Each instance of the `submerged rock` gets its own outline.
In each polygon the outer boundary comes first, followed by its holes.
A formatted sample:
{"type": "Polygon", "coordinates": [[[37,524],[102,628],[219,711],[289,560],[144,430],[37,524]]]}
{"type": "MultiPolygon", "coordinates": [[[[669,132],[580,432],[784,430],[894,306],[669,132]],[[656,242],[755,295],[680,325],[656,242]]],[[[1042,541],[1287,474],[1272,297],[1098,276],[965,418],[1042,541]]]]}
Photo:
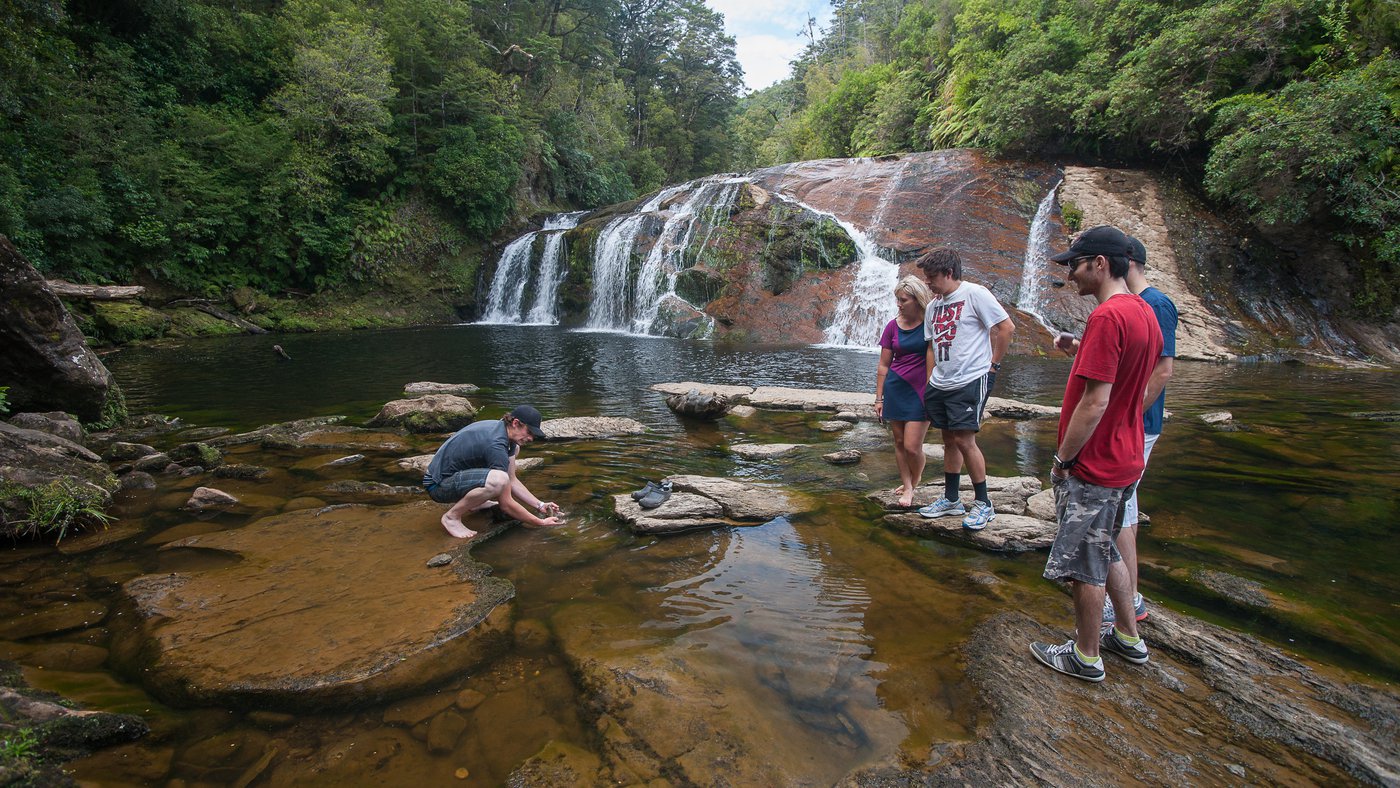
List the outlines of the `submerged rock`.
{"type": "Polygon", "coordinates": [[[735,444],[728,447],[731,452],[743,458],[752,460],[763,459],[771,459],[787,455],[799,449],[805,448],[805,444],[775,443],[771,444],[735,444]]]}
{"type": "MultiPolygon", "coordinates": [[[[1120,785],[1126,772],[1147,784],[1237,784],[1242,769],[1258,784],[1395,784],[1400,778],[1400,752],[1394,747],[1394,733],[1400,720],[1400,699],[1392,690],[1342,683],[1309,668],[1255,638],[1157,607],[1141,628],[1151,650],[1150,662],[1139,667],[1106,655],[1106,681],[1092,687],[1038,665],[1027,651],[1028,641],[1063,642],[1068,632],[1048,629],[1022,613],[1003,613],[978,626],[962,648],[987,721],[973,741],[949,745],[923,766],[892,765],[862,770],[849,778],[854,785],[999,785],[1029,782],[1051,786],[1120,785]],[[1111,757],[1105,757],[1105,737],[1119,737],[1111,757]]],[[[1062,626],[1073,626],[1067,609],[1062,626]]]]}
{"type": "Polygon", "coordinates": [[[823,455],[822,459],[831,464],[836,465],[844,465],[857,463],[861,461],[862,455],[860,451],[855,449],[847,449],[833,452],[823,455]]]}
{"type": "MultiPolygon", "coordinates": [[[[25,684],[16,664],[0,661],[0,728],[9,740],[10,731],[18,729],[29,730],[34,746],[27,754],[0,758],[0,776],[7,785],[63,786],[75,784],[58,764],[63,761],[86,755],[95,750],[138,739],[151,731],[149,725],[137,715],[81,710],[70,701],[52,693],[32,689],[25,684]]],[[[22,740],[15,737],[16,750],[22,740]]]]}
{"type": "Polygon", "coordinates": [[[377,415],[367,423],[370,427],[388,426],[401,427],[413,433],[439,433],[454,432],[474,421],[478,410],[468,399],[450,394],[428,394],[409,399],[396,400],[386,403],[377,415]]]}
{"type": "Polygon", "coordinates": [[[570,417],[542,421],[541,428],[548,441],[593,439],[646,433],[646,427],[636,420],[622,417],[570,417]]]}
{"type": "Polygon", "coordinates": [[[233,507],[239,503],[239,498],[215,488],[205,487],[199,487],[193,493],[185,505],[186,509],[199,512],[233,507]]]}
{"type": "MultiPolygon", "coordinates": [[[[366,705],[415,692],[468,670],[507,644],[513,587],[469,558],[469,547],[445,535],[438,521],[442,508],[425,502],[378,509],[355,506],[301,511],[269,517],[236,530],[191,537],[164,545],[163,551],[188,549],[223,552],[239,560],[208,569],[143,576],[126,582],[121,590],[135,614],[121,617],[131,627],[114,629],[113,659],[157,695],[171,702],[314,711],[366,705]],[[450,569],[427,568],[425,560],[446,547],[457,557],[450,569]]],[[[484,520],[472,525],[490,536],[501,529],[484,520]]]]}

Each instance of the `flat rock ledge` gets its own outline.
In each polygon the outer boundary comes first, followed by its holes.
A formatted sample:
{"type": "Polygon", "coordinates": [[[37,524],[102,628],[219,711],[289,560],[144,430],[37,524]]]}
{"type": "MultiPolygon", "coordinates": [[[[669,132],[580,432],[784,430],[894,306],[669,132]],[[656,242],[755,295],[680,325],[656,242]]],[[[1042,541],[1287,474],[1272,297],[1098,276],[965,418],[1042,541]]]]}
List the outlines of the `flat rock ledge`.
{"type": "MultiPolygon", "coordinates": [[[[1007,477],[987,476],[989,497],[1000,518],[1002,514],[1025,515],[1028,510],[1028,499],[1042,491],[1043,486],[1040,480],[1033,477],[1007,477]]],[[[913,509],[929,504],[943,497],[944,490],[942,482],[923,485],[916,488],[912,507],[908,509],[898,506],[898,495],[889,490],[880,490],[867,494],[867,499],[878,503],[886,512],[895,513],[913,512],[913,509]]],[[[966,507],[973,501],[971,480],[964,473],[960,485],[960,499],[966,507]]],[[[957,518],[938,518],[951,521],[957,518]]]]}
{"type": "Polygon", "coordinates": [[[292,512],[259,520],[241,529],[192,536],[167,543],[160,550],[226,554],[227,561],[205,561],[202,569],[140,576],[122,585],[125,626],[114,628],[112,658],[121,669],[170,703],[276,709],[289,711],[355,707],[421,691],[493,657],[509,643],[513,586],[470,558],[471,547],[509,526],[481,517],[471,525],[484,533],[467,544],[446,535],[438,521],[443,507],[426,501],[389,507],[342,506],[292,512]],[[427,559],[444,551],[455,556],[449,567],[428,568],[427,559]]]}
{"type": "MultiPolygon", "coordinates": [[[[434,454],[423,454],[400,459],[394,462],[394,466],[401,470],[409,472],[419,477],[426,473],[434,454]]],[[[544,463],[544,457],[529,457],[517,459],[517,471],[521,471],[536,467],[544,463]]]]}
{"type": "Polygon", "coordinates": [[[806,444],[776,443],[770,444],[734,444],[729,447],[730,452],[746,459],[754,460],[771,459],[787,455],[805,447],[806,444]]]}
{"type": "Polygon", "coordinates": [[[690,475],[668,476],[674,491],[667,501],[655,509],[643,509],[627,494],[614,495],[614,511],[635,533],[658,535],[721,527],[761,525],[781,516],[808,510],[810,503],[800,495],[769,486],[763,486],[721,478],[690,475]]]}
{"type": "Polygon", "coordinates": [[[961,517],[944,517],[927,519],[916,513],[888,514],[883,519],[890,528],[902,533],[922,537],[934,536],[995,552],[1017,553],[1048,549],[1054,540],[1058,527],[1055,523],[1030,517],[1000,513],[981,531],[972,531],[961,527],[961,517]]]}
{"type": "Polygon", "coordinates": [[[448,394],[462,396],[478,392],[480,388],[474,384],[462,383],[458,384],[431,382],[414,382],[407,384],[404,388],[404,393],[409,395],[438,394],[448,394]]]}
{"type": "Polygon", "coordinates": [[[412,433],[435,433],[454,432],[471,423],[475,418],[478,410],[468,399],[452,394],[423,394],[412,398],[391,401],[385,404],[380,411],[367,425],[373,427],[400,427],[412,433]]]}
{"type": "Polygon", "coordinates": [[[1141,627],[1152,653],[1149,663],[1137,667],[1108,655],[1105,682],[1092,686],[1055,673],[1035,662],[1026,645],[1032,640],[1063,643],[1072,624],[1067,605],[1064,620],[1051,630],[1020,612],[1001,613],[978,626],[963,648],[969,676],[989,720],[974,740],[940,747],[928,764],[912,769],[895,763],[850,774],[844,784],[865,786],[1039,784],[1053,786],[1116,785],[1128,774],[1143,784],[1352,784],[1394,785],[1400,782],[1400,753],[1393,738],[1400,721],[1400,698],[1393,690],[1333,680],[1252,637],[1158,607],[1141,627]],[[1117,742],[1105,758],[1105,741],[1117,742]]]}
{"type": "MultiPolygon", "coordinates": [[[[744,405],[772,410],[830,411],[842,414],[847,419],[854,417],[864,420],[874,420],[874,395],[870,393],[766,386],[755,388],[744,386],[712,384],[693,382],[655,383],[650,389],[666,395],[685,395],[692,391],[704,396],[723,397],[740,407],[744,405]]],[[[1021,420],[1058,417],[1060,411],[1058,407],[1021,402],[992,396],[987,403],[987,412],[999,418],[1021,420]]]]}
{"type": "Polygon", "coordinates": [[[548,441],[577,440],[606,438],[624,435],[637,435],[646,433],[646,426],[633,419],[621,417],[570,417],[543,421],[541,427],[548,441]]]}

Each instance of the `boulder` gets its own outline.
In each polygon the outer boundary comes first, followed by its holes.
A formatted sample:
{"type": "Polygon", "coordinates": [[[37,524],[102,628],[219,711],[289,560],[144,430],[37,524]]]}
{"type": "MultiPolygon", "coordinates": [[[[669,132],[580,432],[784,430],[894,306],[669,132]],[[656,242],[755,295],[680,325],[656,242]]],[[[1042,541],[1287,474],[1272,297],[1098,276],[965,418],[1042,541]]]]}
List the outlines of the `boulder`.
{"type": "Polygon", "coordinates": [[[17,411],[61,411],[72,413],[85,422],[95,422],[115,414],[121,400],[109,371],[88,347],[79,329],[62,303],[51,291],[42,278],[6,237],[0,235],[0,293],[5,294],[0,306],[0,378],[9,388],[7,396],[11,408],[17,411]]]}
{"type": "Polygon", "coordinates": [[[772,444],[735,444],[728,447],[731,452],[743,458],[752,460],[777,458],[791,453],[801,448],[805,448],[805,444],[774,443],[772,444]]]}
{"type": "Polygon", "coordinates": [[[1029,497],[1026,502],[1026,515],[1040,519],[1056,522],[1058,518],[1055,503],[1054,490],[1048,488],[1029,497]]]}
{"type": "Polygon", "coordinates": [[[989,397],[985,407],[985,412],[995,417],[1013,420],[1028,420],[1046,418],[1058,418],[1062,409],[1058,407],[1028,403],[997,397],[989,397]]]}
{"type": "Polygon", "coordinates": [[[108,462],[118,462],[134,460],[157,454],[157,450],[151,446],[142,444],[119,441],[112,443],[102,455],[102,459],[108,462]]]}
{"type": "Polygon", "coordinates": [[[646,427],[636,420],[622,417],[570,417],[542,421],[541,428],[548,441],[576,440],[605,438],[623,435],[638,435],[646,432],[646,427]]]}
{"type": "Polygon", "coordinates": [[[225,435],[209,438],[205,442],[218,448],[224,448],[255,443],[262,443],[269,438],[276,436],[286,437],[305,434],[334,425],[345,420],[345,416],[323,416],[263,426],[253,431],[231,435],[225,435]]]}
{"type": "Polygon", "coordinates": [[[266,467],[248,464],[234,463],[236,464],[223,464],[213,469],[213,475],[217,478],[248,480],[255,480],[260,479],[267,475],[270,470],[266,467]]]}
{"type": "Polygon", "coordinates": [[[150,473],[140,470],[134,470],[123,475],[119,479],[120,489],[125,491],[132,490],[152,490],[156,488],[156,482],[150,473]]]}
{"type": "Polygon", "coordinates": [[[1228,411],[1217,411],[1201,414],[1199,417],[1201,421],[1209,425],[1222,425],[1227,424],[1233,421],[1233,415],[1228,411]]]}
{"type": "Polygon", "coordinates": [[[479,386],[465,383],[457,384],[430,382],[415,382],[405,385],[404,393],[410,395],[439,394],[448,394],[462,396],[479,392],[479,386]]]}
{"type": "Polygon", "coordinates": [[[402,437],[392,432],[337,425],[290,432],[275,431],[260,438],[263,447],[269,449],[303,449],[342,452],[401,452],[410,448],[402,437]]]}
{"type": "MultiPolygon", "coordinates": [[[[234,530],[190,537],[163,546],[162,551],[220,551],[237,560],[200,563],[202,568],[137,577],[124,583],[121,591],[131,611],[113,631],[112,661],[143,682],[152,693],[172,703],[314,711],[370,705],[417,692],[468,672],[507,645],[514,592],[510,583],[469,558],[469,551],[483,536],[463,545],[441,531],[439,505],[423,502],[382,509],[353,506],[276,515],[234,530]],[[428,568],[424,560],[446,548],[457,557],[449,567],[428,568]]],[[[491,524],[471,523],[488,537],[506,526],[491,524]]]]}
{"type": "MultiPolygon", "coordinates": [[[[627,494],[614,495],[614,510],[618,517],[626,521],[633,532],[641,534],[662,535],[709,528],[722,527],[741,524],[727,519],[720,504],[704,496],[687,493],[674,493],[662,505],[654,509],[644,509],[627,494]]],[[[759,523],[741,523],[753,526],[759,523]]]]}
{"type": "Polygon", "coordinates": [[[694,475],[674,475],[667,478],[676,492],[692,492],[718,502],[722,507],[726,516],[736,520],[751,521],[766,521],[784,515],[808,511],[812,503],[802,496],[775,488],[723,478],[694,475]]]}
{"type": "Polygon", "coordinates": [[[156,473],[164,471],[172,462],[171,457],[165,453],[156,453],[141,458],[135,461],[131,466],[134,470],[149,473],[156,473]]]}
{"type": "Polygon", "coordinates": [[[816,426],[820,430],[824,432],[841,432],[851,429],[855,423],[854,421],[839,420],[833,419],[818,422],[816,426]]]}
{"type": "Polygon", "coordinates": [[[240,501],[235,496],[215,488],[201,486],[194,491],[184,508],[198,512],[229,508],[237,505],[240,501]]]}
{"type": "MultiPolygon", "coordinates": [[[[941,444],[923,444],[923,452],[929,463],[940,463],[944,460],[945,454],[945,447],[941,444]]],[[[937,472],[938,467],[926,466],[926,470],[932,470],[937,472]]]]}
{"type": "Polygon", "coordinates": [[[855,449],[847,449],[829,453],[822,456],[822,459],[831,464],[836,465],[844,465],[857,463],[861,461],[862,455],[860,451],[855,449]]]}
{"type": "Polygon", "coordinates": [[[397,460],[395,464],[400,468],[420,476],[426,473],[431,461],[435,454],[423,454],[397,460]]]}
{"type": "Polygon", "coordinates": [[[883,519],[889,527],[899,532],[921,537],[934,536],[996,552],[1022,552],[1046,549],[1053,543],[1058,527],[1056,523],[1029,517],[1000,513],[982,530],[974,531],[962,528],[960,517],[944,517],[929,519],[913,512],[887,515],[883,519]]]}
{"type": "Polygon", "coordinates": [[[643,509],[627,494],[614,495],[614,511],[635,533],[668,534],[706,528],[761,525],[787,514],[808,510],[811,504],[806,498],[779,489],[721,478],[687,475],[667,477],[673,486],[673,495],[656,509],[643,509]]]}
{"type": "Polygon", "coordinates": [[[372,427],[389,426],[402,428],[414,433],[436,433],[455,432],[473,421],[478,411],[467,399],[451,394],[426,394],[414,398],[391,401],[385,404],[381,410],[368,424],[372,427]]]}
{"type": "Polygon", "coordinates": [[[697,389],[691,389],[683,394],[673,394],[666,396],[665,403],[669,409],[679,415],[696,419],[711,421],[726,415],[732,405],[731,401],[723,396],[710,393],[702,393],[697,389]]]}
{"type": "Polygon", "coordinates": [[[25,490],[53,484],[62,485],[90,499],[95,505],[104,508],[111,503],[111,495],[120,488],[119,481],[97,455],[83,446],[50,433],[19,428],[0,421],[0,522],[20,520],[29,515],[25,490]]]}
{"type": "Polygon", "coordinates": [[[79,422],[66,413],[58,411],[43,413],[18,413],[8,420],[11,425],[24,429],[36,430],[58,436],[79,444],[83,443],[86,437],[86,432],[79,422]]]}
{"type": "Polygon", "coordinates": [[[649,328],[654,334],[671,337],[703,339],[709,337],[713,330],[714,321],[707,314],[673,294],[665,294],[659,300],[656,317],[649,328]]]}
{"type": "Polygon", "coordinates": [[[740,418],[749,418],[757,413],[757,409],[748,405],[735,405],[731,407],[728,415],[740,418]]]}
{"type": "Polygon", "coordinates": [[[223,463],[223,453],[218,449],[204,442],[191,442],[177,446],[168,452],[172,461],[184,466],[189,467],[197,465],[207,469],[217,467],[223,463]]]}

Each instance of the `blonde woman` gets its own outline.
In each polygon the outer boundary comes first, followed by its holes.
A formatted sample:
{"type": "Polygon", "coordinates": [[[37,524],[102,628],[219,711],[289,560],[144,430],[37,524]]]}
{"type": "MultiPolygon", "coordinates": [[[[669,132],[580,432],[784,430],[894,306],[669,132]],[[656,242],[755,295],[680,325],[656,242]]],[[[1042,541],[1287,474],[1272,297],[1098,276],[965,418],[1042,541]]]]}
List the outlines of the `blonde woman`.
{"type": "Polygon", "coordinates": [[[880,340],[881,352],[877,375],[875,410],[879,419],[890,424],[895,447],[896,460],[902,483],[896,490],[900,506],[910,507],[925,466],[923,442],[929,426],[923,403],[924,384],[928,377],[926,366],[927,339],[924,329],[925,308],[932,298],[931,290],[920,278],[910,275],[901,279],[894,289],[899,313],[885,328],[880,340]]]}

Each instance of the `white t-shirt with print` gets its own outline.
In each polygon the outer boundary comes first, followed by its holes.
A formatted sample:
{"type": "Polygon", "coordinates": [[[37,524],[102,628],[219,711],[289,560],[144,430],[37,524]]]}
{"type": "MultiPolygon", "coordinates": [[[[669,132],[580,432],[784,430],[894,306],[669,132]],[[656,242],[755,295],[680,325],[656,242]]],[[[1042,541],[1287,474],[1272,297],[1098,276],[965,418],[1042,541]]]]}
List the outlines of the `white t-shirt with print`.
{"type": "Polygon", "coordinates": [[[992,362],[991,327],[1009,318],[1008,314],[986,287],[970,282],[962,282],[956,291],[946,296],[935,296],[927,305],[925,317],[925,331],[933,349],[935,365],[930,373],[929,385],[942,390],[951,390],[963,387],[987,373],[992,362]]]}

